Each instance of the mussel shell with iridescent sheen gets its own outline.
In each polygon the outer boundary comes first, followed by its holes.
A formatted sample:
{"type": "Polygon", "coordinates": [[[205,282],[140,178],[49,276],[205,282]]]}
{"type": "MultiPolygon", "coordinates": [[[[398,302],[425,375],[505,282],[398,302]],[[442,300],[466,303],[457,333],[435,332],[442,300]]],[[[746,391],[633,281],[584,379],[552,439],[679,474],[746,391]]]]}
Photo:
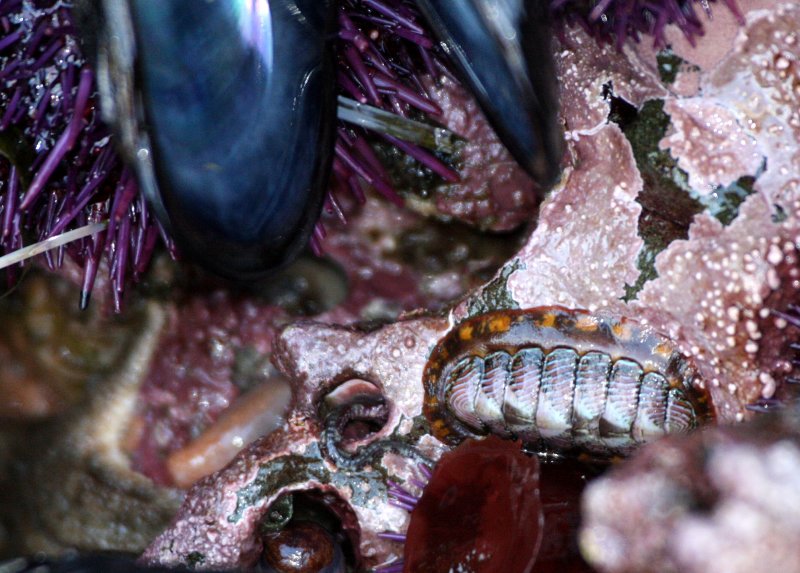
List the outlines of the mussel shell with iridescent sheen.
{"type": "Polygon", "coordinates": [[[97,0],[76,5],[88,37],[94,36],[97,75],[104,118],[115,128],[123,155],[135,169],[140,184],[160,220],[186,255],[218,274],[235,279],[253,279],[292,259],[307,243],[320,212],[327,184],[335,133],[334,2],[326,0],[221,0],[209,3],[192,0],[97,0]]]}
{"type": "Polygon", "coordinates": [[[562,155],[562,140],[558,117],[558,87],[551,44],[550,0],[467,0],[456,2],[449,0],[417,0],[417,4],[460,73],[461,79],[468,85],[503,142],[519,164],[529,172],[546,192],[558,177],[562,155]]]}

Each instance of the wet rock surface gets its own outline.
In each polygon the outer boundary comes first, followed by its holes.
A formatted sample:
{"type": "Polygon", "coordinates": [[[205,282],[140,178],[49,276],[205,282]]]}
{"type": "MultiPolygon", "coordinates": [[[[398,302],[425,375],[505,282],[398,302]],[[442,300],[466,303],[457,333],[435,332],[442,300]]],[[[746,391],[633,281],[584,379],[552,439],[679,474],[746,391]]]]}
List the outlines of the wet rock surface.
{"type": "Polygon", "coordinates": [[[139,552],[153,535],[163,527],[180,503],[182,492],[157,486],[149,479],[131,469],[124,443],[143,372],[147,371],[164,319],[162,312],[152,305],[145,309],[141,328],[123,363],[114,374],[88,393],[84,401],[70,411],[41,425],[27,427],[24,438],[17,434],[13,447],[14,457],[2,477],[11,502],[3,506],[2,518],[9,524],[9,546],[16,554],[42,552],[58,553],[67,548],[139,552]]]}
{"type": "MultiPolygon", "coordinates": [[[[798,8],[791,3],[740,2],[748,22],[722,54],[701,58],[683,44],[675,49],[683,59],[674,83],[662,80],[655,52],[646,46],[600,47],[579,28],[567,29],[557,49],[567,146],[563,179],[541,204],[492,141],[484,144],[490,151],[458,185],[440,187],[404,212],[373,198],[363,207],[344,204],[347,227],[326,217],[325,264],[312,263],[284,277],[285,287],[265,285],[239,292],[193,282],[196,275],[144,285],[139,294],[152,314],[121,365],[102,373],[102,392],[43,431],[43,454],[26,459],[0,443],[0,471],[12,465],[19,482],[37,484],[22,494],[22,512],[4,522],[12,551],[59,550],[67,547],[144,549],[145,562],[213,567],[252,566],[265,550],[260,525],[282,494],[310,492],[336,515],[347,538],[350,562],[364,568],[390,564],[403,555],[403,545],[379,534],[407,530],[408,512],[391,504],[389,482],[408,483],[417,473],[417,461],[397,452],[410,446],[433,463],[448,448],[430,436],[423,413],[422,373],[432,347],[459,321],[478,312],[556,304],[632,318],[674,340],[700,367],[718,423],[737,423],[753,416],[746,406],[774,398],[789,399],[786,380],[794,375],[790,346],[800,333],[784,313],[800,299],[797,100],[798,8]],[[166,459],[197,444],[238,397],[275,374],[285,378],[294,395],[283,427],[242,450],[230,464],[190,487],[180,508],[166,459]],[[361,468],[338,467],[321,447],[335,405],[348,404],[360,390],[330,393],[357,378],[382,397],[385,417],[357,421],[343,435],[344,457],[383,443],[361,468]],[[645,124],[647,144],[614,114],[622,101],[638,120],[645,106],[664,100],[658,128],[645,124]],[[498,238],[428,221],[428,216],[459,219],[482,229],[507,230],[530,221],[525,237],[498,238]],[[720,219],[714,204],[723,184],[750,177],[751,189],[720,219]],[[725,141],[726,161],[705,160],[725,141]]],[[[783,418],[705,432],[687,439],[654,444],[589,488],[583,550],[597,568],[610,571],[658,570],[705,571],[747,565],[750,571],[790,570],[798,524],[777,499],[793,500],[797,438],[794,408],[783,418]]],[[[541,570],[587,570],[576,551],[577,507],[583,484],[600,472],[578,459],[556,471],[542,470],[541,495],[566,532],[556,540],[545,536],[539,555],[541,570]]],[[[452,123],[483,137],[485,129],[453,92],[440,95],[452,104],[452,123]]]]}
{"type": "Polygon", "coordinates": [[[800,570],[800,551],[794,541],[800,533],[798,482],[800,474],[800,430],[797,406],[793,406],[780,414],[765,414],[758,420],[737,426],[709,428],[686,438],[669,438],[645,447],[632,459],[624,463],[590,485],[584,498],[581,546],[590,563],[602,571],[622,572],[795,571],[800,570]]]}

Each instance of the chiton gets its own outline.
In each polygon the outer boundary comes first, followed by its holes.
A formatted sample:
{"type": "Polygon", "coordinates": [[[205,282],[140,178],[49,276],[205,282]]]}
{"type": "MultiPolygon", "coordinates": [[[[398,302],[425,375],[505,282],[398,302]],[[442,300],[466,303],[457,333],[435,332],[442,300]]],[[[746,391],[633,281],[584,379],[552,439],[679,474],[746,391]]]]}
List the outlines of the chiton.
{"type": "Polygon", "coordinates": [[[542,451],[578,449],[599,454],[624,454],[639,445],[669,433],[682,433],[691,431],[712,417],[707,391],[692,362],[683,356],[673,341],[630,319],[591,314],[585,311],[552,306],[520,310],[496,311],[469,318],[450,331],[434,348],[424,371],[425,403],[424,411],[436,437],[452,444],[472,436],[490,434],[521,440],[529,447],[542,451]]]}

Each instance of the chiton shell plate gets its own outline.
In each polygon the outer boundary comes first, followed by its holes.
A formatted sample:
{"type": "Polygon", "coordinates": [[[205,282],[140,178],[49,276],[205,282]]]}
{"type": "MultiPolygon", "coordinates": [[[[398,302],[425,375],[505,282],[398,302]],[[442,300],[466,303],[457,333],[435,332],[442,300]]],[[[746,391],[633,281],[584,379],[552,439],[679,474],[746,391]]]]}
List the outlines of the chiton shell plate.
{"type": "Polygon", "coordinates": [[[423,377],[426,395],[424,411],[437,438],[454,444],[469,436],[492,434],[520,440],[539,450],[566,450],[576,448],[599,454],[623,454],[635,447],[669,433],[689,432],[710,418],[708,396],[692,362],[681,353],[675,342],[631,319],[596,314],[554,306],[517,310],[495,311],[469,318],[452,329],[435,347],[428,360],[423,377]]]}

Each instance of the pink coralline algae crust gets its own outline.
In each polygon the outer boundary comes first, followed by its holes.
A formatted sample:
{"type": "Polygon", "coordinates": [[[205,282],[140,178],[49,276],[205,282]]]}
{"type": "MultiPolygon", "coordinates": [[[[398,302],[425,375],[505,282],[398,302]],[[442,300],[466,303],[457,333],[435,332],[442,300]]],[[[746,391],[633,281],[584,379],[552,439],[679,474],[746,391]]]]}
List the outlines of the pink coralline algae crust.
{"type": "MultiPolygon", "coordinates": [[[[250,446],[225,469],[198,482],[187,494],[187,499],[170,527],[152,543],[143,556],[144,562],[176,565],[183,562],[190,553],[203,554],[205,568],[251,567],[260,549],[256,527],[269,505],[281,492],[312,489],[330,494],[341,506],[333,505],[351,535],[366,568],[400,557],[402,546],[378,536],[380,532],[405,530],[409,514],[390,504],[385,491],[370,493],[378,486],[364,479],[365,472],[358,473],[352,482],[337,482],[331,475],[348,476],[320,457],[316,444],[320,434],[319,400],[337,385],[355,377],[375,383],[381,390],[391,411],[385,426],[369,438],[376,440],[391,434],[399,436],[410,433],[412,420],[421,413],[422,399],[421,377],[429,349],[446,330],[447,322],[441,319],[421,318],[396,323],[370,333],[347,328],[300,322],[286,329],[275,342],[275,350],[280,369],[293,381],[295,401],[286,426],[250,446]],[[292,455],[293,463],[306,465],[295,473],[286,473],[258,490],[259,468],[279,467],[273,460],[292,455]],[[237,514],[238,493],[255,487],[260,493],[237,514]],[[228,519],[235,514],[242,517],[228,519]]],[[[399,480],[412,470],[413,463],[392,455],[390,475],[399,480]]],[[[428,447],[424,439],[419,448],[435,460],[440,452],[435,445],[428,447]]]]}
{"type": "Polygon", "coordinates": [[[385,435],[397,431],[407,433],[410,428],[404,427],[422,413],[423,390],[421,382],[424,368],[430,351],[449,326],[447,320],[436,318],[417,318],[398,322],[367,333],[351,328],[307,322],[296,323],[284,330],[276,342],[276,360],[282,372],[302,385],[297,387],[295,409],[313,415],[317,400],[341,383],[353,378],[358,378],[372,382],[380,389],[391,409],[389,419],[378,435],[385,435]]]}
{"type": "Polygon", "coordinates": [[[670,115],[674,131],[660,142],[661,149],[669,149],[672,156],[676,158],[681,169],[687,172],[690,186],[700,194],[709,194],[718,187],[729,185],[741,177],[755,175],[763,162],[763,158],[754,139],[743,130],[736,120],[734,114],[722,107],[701,97],[694,99],[670,99],[665,102],[664,111],[670,115]]]}
{"type": "Polygon", "coordinates": [[[580,28],[569,28],[556,46],[556,61],[560,85],[561,112],[569,140],[575,132],[581,133],[592,132],[606,123],[610,109],[610,100],[604,95],[607,87],[617,96],[638,107],[648,100],[666,97],[670,91],[660,82],[654,55],[646,50],[633,48],[626,45],[621,51],[610,45],[599,45],[580,28]]]}
{"type": "MultiPolygon", "coordinates": [[[[688,173],[693,187],[699,192],[707,192],[710,185],[726,185],[743,175],[755,176],[762,163],[766,158],[766,171],[758,177],[756,188],[778,202],[795,201],[800,185],[800,108],[800,7],[788,4],[770,12],[756,11],[749,14],[747,28],[741,31],[728,55],[708,74],[701,78],[702,96],[685,100],[669,100],[664,108],[672,116],[674,132],[662,142],[688,173]]],[[[783,204],[784,208],[790,209],[793,204],[783,204]]]]}
{"type": "MultiPolygon", "coordinates": [[[[382,428],[370,436],[370,441],[390,437],[408,437],[416,417],[422,415],[423,389],[420,383],[429,352],[447,330],[449,323],[441,318],[421,317],[402,320],[370,332],[344,327],[307,322],[297,323],[284,330],[276,341],[275,357],[280,370],[295,382],[293,411],[301,418],[315,420],[320,399],[341,383],[354,379],[366,380],[379,388],[389,408],[389,415],[382,428]]],[[[362,554],[370,565],[392,562],[402,556],[402,545],[379,538],[362,538],[362,554]]],[[[373,536],[385,531],[405,531],[408,515],[403,511],[392,524],[382,523],[379,512],[364,516],[360,523],[363,534],[373,536]]],[[[380,464],[394,480],[402,482],[413,472],[413,462],[389,453],[380,464]]],[[[418,449],[431,459],[437,459],[446,448],[428,435],[423,435],[417,442],[418,449]]],[[[394,509],[386,515],[396,516],[394,509]]],[[[387,497],[382,503],[390,504],[387,497]]]]}
{"type": "MultiPolygon", "coordinates": [[[[772,222],[772,211],[760,195],[752,195],[742,206],[736,220],[727,228],[706,213],[697,216],[687,241],[677,241],[657,257],[656,266],[660,277],[647,284],[634,305],[659,330],[683,342],[686,351],[695,358],[703,378],[708,383],[714,408],[720,421],[740,421],[745,415],[744,406],[760,398],[772,398],[778,381],[786,375],[788,366],[784,359],[762,364],[758,359],[763,333],[759,322],[769,329],[780,328],[780,320],[766,320],[771,310],[764,303],[774,291],[784,291],[784,299],[796,298],[799,292],[797,279],[789,271],[799,263],[797,250],[800,234],[797,217],[793,216],[781,225],[772,222]]],[[[787,331],[783,350],[793,335],[787,331]]]]}
{"type": "MultiPolygon", "coordinates": [[[[710,70],[720,62],[728,53],[732,46],[734,40],[740,32],[741,24],[735,14],[728,10],[714,10],[713,19],[704,29],[704,35],[694,37],[694,46],[690,43],[678,27],[670,27],[665,30],[665,36],[674,53],[686,61],[690,67],[696,66],[703,70],[710,70]]],[[[749,12],[768,9],[774,9],[777,4],[776,0],[737,0],[737,5],[742,15],[747,18],[749,12]]]]}
{"type": "MultiPolygon", "coordinates": [[[[740,207],[738,217],[726,228],[708,214],[699,214],[690,229],[688,241],[676,241],[656,258],[659,278],[646,285],[634,306],[653,319],[654,326],[686,342],[686,350],[695,356],[705,379],[711,384],[712,402],[721,420],[740,420],[744,416],[743,405],[759,398],[771,398],[789,366],[774,349],[762,350],[766,329],[782,328],[781,320],[767,320],[770,309],[781,311],[786,307],[765,305],[766,299],[790,301],[800,290],[795,270],[800,242],[800,187],[797,173],[800,166],[800,96],[797,61],[800,54],[797,29],[800,24],[800,6],[776,8],[772,13],[750,12],[747,27],[741,31],[734,50],[705,80],[701,107],[722,106],[738,119],[727,123],[727,138],[752,137],[766,161],[766,169],[755,182],[756,193],[748,197],[740,207]],[[654,316],[656,308],[671,314],[668,320],[654,316]]],[[[701,130],[688,151],[704,155],[717,144],[720,134],[701,130]]],[[[787,331],[783,347],[797,335],[787,331]]],[[[766,339],[775,345],[777,337],[767,334],[766,339]]],[[[693,157],[690,163],[700,166],[700,158],[693,157]]]]}
{"type": "MultiPolygon", "coordinates": [[[[626,48],[623,54],[611,46],[599,46],[580,29],[572,29],[557,52],[557,62],[561,86],[562,115],[567,128],[568,160],[562,180],[542,205],[537,226],[522,249],[498,274],[507,276],[506,284],[512,298],[520,308],[554,304],[593,310],[598,308],[621,309],[625,285],[634,283],[638,277],[637,258],[643,242],[637,233],[641,207],[635,200],[643,185],[629,144],[617,126],[606,122],[611,105],[604,97],[604,86],[610,82],[615,92],[636,105],[668,93],[653,70],[636,53],[626,48]]],[[[485,293],[477,292],[456,309],[456,317],[464,317],[470,303],[485,293]]]]}
{"type": "Polygon", "coordinates": [[[594,310],[600,307],[611,309],[620,307],[625,285],[634,283],[637,277],[636,258],[642,245],[636,228],[642,207],[634,200],[642,185],[629,145],[617,126],[608,125],[594,135],[581,137],[573,146],[576,165],[574,171],[567,173],[565,186],[554,191],[543,206],[538,226],[519,254],[520,269],[508,276],[508,288],[521,308],[553,304],[594,310]]]}
{"type": "Polygon", "coordinates": [[[793,407],[781,416],[769,415],[748,424],[709,428],[691,436],[670,438],[645,446],[636,456],[589,485],[584,496],[581,546],[590,563],[603,573],[706,573],[710,571],[725,571],[729,573],[791,573],[800,571],[800,473],[800,430],[797,410],[793,407]]]}
{"type": "Polygon", "coordinates": [[[704,87],[707,96],[716,100],[736,114],[739,123],[756,139],[760,150],[767,160],[766,171],[758,179],[756,187],[772,200],[780,203],[787,209],[796,209],[800,187],[800,65],[800,7],[795,3],[788,3],[770,11],[754,12],[749,15],[747,28],[740,32],[732,52],[710,75],[704,87]]]}
{"type": "MultiPolygon", "coordinates": [[[[303,452],[311,440],[311,428],[295,427],[276,431],[256,443],[221,472],[198,481],[189,492],[171,527],[155,539],[141,557],[142,562],[174,566],[186,563],[188,554],[195,553],[203,556],[202,567],[252,567],[256,562],[261,549],[257,530],[261,517],[278,493],[271,499],[263,498],[261,503],[243,512],[240,519],[231,520],[227,519],[236,512],[238,502],[237,492],[255,480],[259,470],[259,465],[289,452],[303,452]]],[[[310,485],[322,487],[316,480],[305,478],[295,483],[290,479],[285,482],[288,488],[310,485]]]]}
{"type": "MultiPolygon", "coordinates": [[[[445,76],[438,84],[429,87],[430,96],[442,109],[442,121],[450,130],[464,138],[466,142],[460,152],[459,182],[442,185],[431,190],[437,215],[451,218],[490,231],[509,231],[529,222],[539,202],[536,185],[516,162],[501,143],[473,98],[466,94],[463,88],[445,76]]],[[[415,201],[411,201],[410,207],[414,208],[415,201]]]]}

